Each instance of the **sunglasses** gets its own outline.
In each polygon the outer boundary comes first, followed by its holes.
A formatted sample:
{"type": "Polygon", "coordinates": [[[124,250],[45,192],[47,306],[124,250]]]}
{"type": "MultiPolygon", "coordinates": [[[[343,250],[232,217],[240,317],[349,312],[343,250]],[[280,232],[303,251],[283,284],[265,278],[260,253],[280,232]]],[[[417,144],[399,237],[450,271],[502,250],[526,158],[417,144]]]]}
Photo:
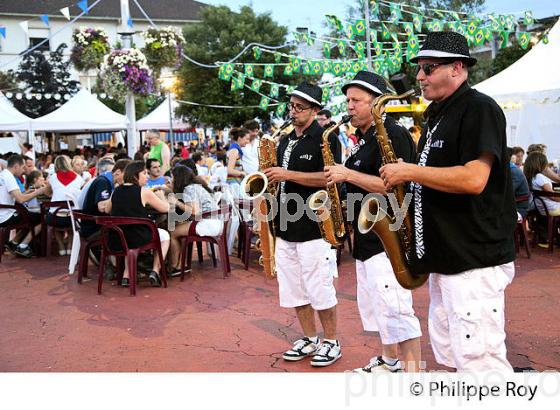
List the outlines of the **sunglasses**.
{"type": "Polygon", "coordinates": [[[452,64],[455,62],[453,61],[449,61],[447,62],[431,63],[419,64],[417,68],[417,74],[422,70],[425,74],[427,76],[431,75],[433,73],[434,69],[438,67],[439,66],[452,64]]]}

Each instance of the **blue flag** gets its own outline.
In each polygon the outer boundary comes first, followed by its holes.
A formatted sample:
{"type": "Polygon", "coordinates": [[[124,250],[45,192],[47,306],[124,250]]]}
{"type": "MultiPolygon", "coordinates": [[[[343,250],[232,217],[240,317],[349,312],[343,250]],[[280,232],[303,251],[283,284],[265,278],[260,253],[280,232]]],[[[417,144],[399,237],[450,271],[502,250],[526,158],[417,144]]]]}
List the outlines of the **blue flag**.
{"type": "Polygon", "coordinates": [[[127,22],[127,23],[129,27],[133,27],[133,21],[131,17],[130,16],[127,22]]]}
{"type": "Polygon", "coordinates": [[[6,28],[4,27],[0,27],[0,36],[1,34],[3,38],[6,38],[6,28]]]}
{"type": "Polygon", "coordinates": [[[78,3],[78,7],[85,13],[87,14],[88,10],[88,5],[87,0],[83,0],[78,3]]]}
{"type": "Polygon", "coordinates": [[[44,14],[46,15],[41,15],[40,17],[41,19],[48,28],[49,24],[49,19],[48,15],[44,14]]]}

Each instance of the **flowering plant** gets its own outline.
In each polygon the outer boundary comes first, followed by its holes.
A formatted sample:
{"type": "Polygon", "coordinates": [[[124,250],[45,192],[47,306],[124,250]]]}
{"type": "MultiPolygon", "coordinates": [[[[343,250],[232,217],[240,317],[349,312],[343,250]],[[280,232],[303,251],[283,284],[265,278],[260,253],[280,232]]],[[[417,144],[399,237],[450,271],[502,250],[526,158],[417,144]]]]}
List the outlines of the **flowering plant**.
{"type": "Polygon", "coordinates": [[[153,91],[153,79],[144,55],[139,49],[115,49],[109,54],[105,56],[104,61],[101,67],[101,75],[105,91],[110,95],[119,100],[123,101],[130,90],[136,95],[147,95],[153,91]]]}
{"type": "Polygon", "coordinates": [[[180,29],[169,26],[161,29],[157,29],[151,28],[141,34],[145,40],[145,46],[142,50],[146,56],[148,62],[156,71],[160,71],[164,67],[175,67],[179,65],[181,52],[185,41],[180,29]]]}
{"type": "Polygon", "coordinates": [[[74,45],[71,51],[71,60],[77,70],[82,71],[98,68],[103,61],[104,56],[110,51],[111,47],[110,47],[108,35],[104,29],[100,28],[85,28],[84,27],[74,30],[72,38],[74,45]]]}

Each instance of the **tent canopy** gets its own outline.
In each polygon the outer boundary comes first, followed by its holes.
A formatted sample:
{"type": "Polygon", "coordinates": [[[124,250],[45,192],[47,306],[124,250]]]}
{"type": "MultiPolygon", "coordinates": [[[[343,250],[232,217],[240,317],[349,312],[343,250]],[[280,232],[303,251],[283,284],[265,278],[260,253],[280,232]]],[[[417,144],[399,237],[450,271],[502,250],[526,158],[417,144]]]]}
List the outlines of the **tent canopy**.
{"type": "Polygon", "coordinates": [[[35,131],[85,132],[94,131],[109,131],[126,129],[128,121],[126,117],[112,110],[103,104],[86,89],[81,89],[78,93],[58,109],[42,117],[32,120],[32,126],[35,131]]]}
{"type": "Polygon", "coordinates": [[[0,92],[0,131],[29,131],[31,127],[31,119],[14,108],[10,101],[0,92]]]}
{"type": "Polygon", "coordinates": [[[549,40],[548,44],[540,43],[536,45],[519,60],[498,74],[474,86],[478,90],[494,98],[504,109],[507,119],[507,125],[508,145],[513,146],[520,146],[526,149],[529,144],[540,143],[547,145],[548,149],[547,154],[549,160],[560,159],[560,140],[557,133],[560,128],[560,68],[560,21],[552,27],[548,35],[549,40]]]}
{"type": "MultiPolygon", "coordinates": [[[[170,118],[169,101],[170,95],[168,94],[165,100],[151,112],[136,123],[137,129],[142,130],[154,129],[161,130],[169,130],[170,126],[170,118]]],[[[176,130],[190,128],[190,124],[184,123],[182,119],[176,117],[175,111],[179,104],[171,97],[171,103],[173,114],[173,129],[176,130]]]]}

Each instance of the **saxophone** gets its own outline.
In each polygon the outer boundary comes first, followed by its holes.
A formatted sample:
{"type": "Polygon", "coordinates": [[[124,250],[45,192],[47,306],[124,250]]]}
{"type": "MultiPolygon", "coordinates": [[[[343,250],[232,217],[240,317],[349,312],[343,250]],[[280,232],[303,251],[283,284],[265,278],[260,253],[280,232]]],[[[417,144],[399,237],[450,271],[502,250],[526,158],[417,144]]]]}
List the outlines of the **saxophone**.
{"type": "MultiPolygon", "coordinates": [[[[403,222],[397,231],[391,230],[389,226],[395,222],[395,218],[389,215],[379,206],[379,202],[374,198],[369,198],[362,206],[358,219],[358,229],[363,235],[372,229],[382,242],[391,264],[398,283],[405,289],[414,289],[424,284],[428,278],[428,273],[415,274],[410,271],[413,249],[413,223],[409,213],[405,211],[403,222]]],[[[388,101],[406,98],[414,94],[414,90],[410,90],[398,96],[386,94],[379,97],[372,108],[372,113],[377,133],[376,137],[380,150],[383,164],[396,163],[398,160],[393,148],[392,143],[383,124],[382,109],[388,101]]],[[[392,188],[400,209],[405,199],[405,183],[392,188]]]]}
{"type": "Polygon", "coordinates": [[[280,135],[291,123],[291,119],[283,124],[271,137],[264,136],[260,139],[259,148],[259,171],[249,174],[242,180],[240,189],[242,193],[247,199],[254,200],[254,207],[256,226],[255,232],[258,232],[259,238],[256,243],[256,248],[261,254],[259,259],[259,263],[264,269],[265,274],[267,278],[273,278],[276,276],[275,263],[275,240],[276,236],[274,223],[269,223],[267,219],[271,208],[270,202],[266,197],[272,198],[276,197],[277,184],[269,184],[268,179],[262,171],[268,168],[277,166],[276,145],[276,140],[280,135]]]}
{"type": "MultiPolygon", "coordinates": [[[[326,190],[321,190],[313,194],[309,200],[309,206],[315,213],[319,222],[319,226],[323,239],[330,243],[331,245],[336,246],[340,245],[343,241],[346,234],[345,222],[336,184],[327,185],[326,190]]],[[[329,145],[329,136],[341,125],[350,121],[353,115],[346,115],[337,123],[333,125],[323,132],[322,137],[322,154],[325,167],[335,165],[334,158],[329,145]]]]}

